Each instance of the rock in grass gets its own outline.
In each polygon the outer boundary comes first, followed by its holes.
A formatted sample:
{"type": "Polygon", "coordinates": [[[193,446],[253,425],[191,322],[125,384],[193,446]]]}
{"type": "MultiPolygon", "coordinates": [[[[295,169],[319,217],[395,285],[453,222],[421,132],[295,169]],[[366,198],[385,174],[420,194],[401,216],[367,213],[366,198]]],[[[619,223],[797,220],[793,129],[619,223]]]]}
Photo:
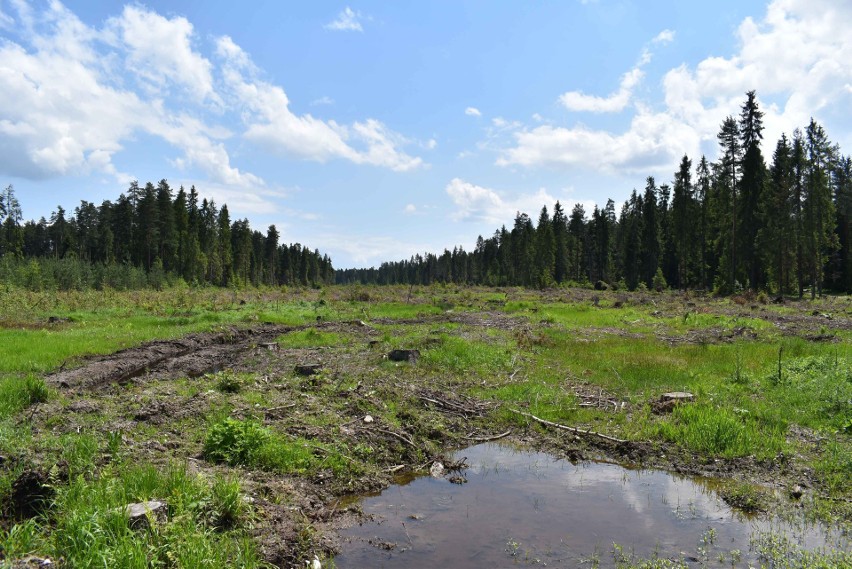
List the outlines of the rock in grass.
{"type": "Polygon", "coordinates": [[[413,349],[395,349],[388,353],[388,359],[392,361],[401,362],[406,361],[412,363],[416,363],[420,356],[419,350],[413,349]]]}
{"type": "Polygon", "coordinates": [[[167,514],[167,504],[163,501],[152,500],[143,502],[130,504],[124,507],[124,512],[128,519],[128,524],[131,529],[144,529],[150,527],[151,519],[158,521],[164,521],[167,514]]]}

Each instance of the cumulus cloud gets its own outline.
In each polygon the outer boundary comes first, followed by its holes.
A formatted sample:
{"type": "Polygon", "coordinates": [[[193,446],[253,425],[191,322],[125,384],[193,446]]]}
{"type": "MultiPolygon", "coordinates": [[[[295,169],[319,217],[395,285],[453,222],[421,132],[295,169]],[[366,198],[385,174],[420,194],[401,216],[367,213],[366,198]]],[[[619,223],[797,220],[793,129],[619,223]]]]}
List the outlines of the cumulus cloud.
{"type": "Polygon", "coordinates": [[[465,109],[465,114],[469,116],[472,116],[481,117],[482,115],[481,111],[474,107],[470,106],[465,109]]]}
{"type": "Polygon", "coordinates": [[[126,67],[137,76],[145,80],[144,85],[154,93],[160,93],[165,85],[176,84],[200,100],[208,99],[219,101],[214,89],[211,63],[192,48],[194,30],[191,23],[183,17],[167,18],[138,6],[125,6],[122,15],[108,20],[105,37],[126,50],[126,67]]]}
{"type": "MultiPolygon", "coordinates": [[[[544,205],[550,210],[558,199],[543,188],[531,193],[521,193],[509,197],[496,190],[471,183],[455,177],[447,185],[445,190],[456,208],[451,216],[454,221],[467,221],[486,222],[491,225],[510,224],[518,212],[526,213],[535,219],[544,205]]],[[[570,210],[577,201],[564,199],[560,201],[566,212],[570,210]]],[[[595,206],[593,201],[582,202],[589,212],[595,206]]]]}
{"type": "Polygon", "coordinates": [[[338,14],[336,19],[324,26],[327,29],[337,31],[356,31],[363,32],[363,28],[360,21],[361,17],[360,12],[354,11],[348,6],[338,14]]]}
{"type": "MultiPolygon", "coordinates": [[[[546,125],[520,129],[512,133],[513,144],[503,150],[496,163],[502,165],[588,167],[621,172],[648,171],[658,167],[672,172],[683,153],[697,157],[705,145],[714,145],[719,126],[725,116],[737,113],[747,90],[756,89],[759,99],[772,101],[763,105],[766,140],[775,140],[784,132],[806,125],[810,118],[833,108],[848,108],[852,100],[847,86],[852,82],[852,37],[846,32],[852,24],[852,5],[824,0],[774,0],[761,20],[746,18],[739,26],[736,35],[738,51],[730,57],[708,57],[694,66],[682,65],[666,72],[661,82],[664,105],[659,110],[637,103],[628,128],[620,132],[588,128],[582,125],[563,127],[546,125]]],[[[601,99],[574,97],[575,106],[618,108],[625,98],[621,88],[613,96],[601,99]]],[[[651,44],[670,42],[674,34],[664,30],[651,44]]],[[[629,88],[633,79],[623,76],[621,86],[629,88]]]]}
{"type": "Polygon", "coordinates": [[[409,214],[413,214],[417,212],[417,207],[413,204],[407,204],[404,209],[404,213],[409,214]]]}
{"type": "MultiPolygon", "coordinates": [[[[572,111],[579,112],[608,113],[621,112],[627,107],[632,98],[634,90],[644,78],[643,67],[651,62],[653,54],[647,44],[643,49],[636,66],[622,75],[617,91],[605,97],[586,94],[580,91],[569,91],[559,97],[559,101],[567,108],[572,111]]],[[[674,32],[667,29],[661,32],[651,40],[650,44],[666,44],[673,40],[674,32]]]]}
{"type": "Polygon", "coordinates": [[[622,76],[618,91],[606,97],[588,95],[578,91],[567,92],[559,97],[560,102],[571,111],[602,113],[620,112],[629,104],[634,88],[638,85],[644,75],[641,69],[637,67],[629,71],[622,76]]]}
{"type": "Polygon", "coordinates": [[[255,191],[266,184],[262,178],[233,165],[229,142],[239,135],[265,149],[319,161],[336,158],[403,171],[422,165],[422,160],[399,150],[409,141],[373,118],[347,125],[292,113],[282,87],[255,79],[262,74],[239,46],[226,36],[215,41],[214,61],[202,55],[193,25],[183,17],[166,18],[139,5],[129,6],[99,29],[88,26],[56,0],[39,12],[23,2],[15,3],[15,28],[27,30],[15,41],[6,36],[0,46],[0,173],[32,179],[100,172],[110,174],[126,184],[127,175],[117,171],[113,158],[140,134],[165,141],[178,152],[166,160],[179,169],[196,168],[209,177],[208,182],[255,191]],[[235,133],[216,124],[223,120],[234,123],[245,130],[235,133]]]}
{"type": "Polygon", "coordinates": [[[247,56],[240,50],[236,50],[229,38],[221,38],[220,43],[224,42],[229,47],[218,49],[219,53],[224,55],[223,76],[231,97],[244,109],[243,120],[247,126],[244,136],[248,140],[274,153],[323,162],[333,158],[343,158],[358,164],[367,164],[389,168],[396,171],[409,171],[424,164],[420,157],[413,157],[398,149],[410,142],[375,119],[367,119],[348,126],[333,121],[323,121],[308,114],[298,115],[289,110],[289,99],[282,87],[245,75],[247,56]]]}

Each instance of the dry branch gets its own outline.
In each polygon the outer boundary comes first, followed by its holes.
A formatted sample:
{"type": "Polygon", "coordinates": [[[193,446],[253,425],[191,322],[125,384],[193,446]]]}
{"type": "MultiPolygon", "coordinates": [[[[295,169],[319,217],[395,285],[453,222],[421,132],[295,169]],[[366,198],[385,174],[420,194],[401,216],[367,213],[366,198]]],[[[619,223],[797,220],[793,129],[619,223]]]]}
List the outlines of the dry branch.
{"type": "Polygon", "coordinates": [[[467,440],[470,440],[480,442],[487,442],[501,439],[511,434],[511,429],[505,432],[497,435],[484,437],[477,437],[469,436],[463,437],[467,440]]]}
{"type": "Polygon", "coordinates": [[[598,437],[609,441],[621,444],[628,442],[628,441],[600,433],[575,427],[568,426],[542,419],[531,414],[527,413],[511,408],[508,409],[512,412],[531,419],[541,424],[574,433],[579,435],[592,436],[598,437]]]}

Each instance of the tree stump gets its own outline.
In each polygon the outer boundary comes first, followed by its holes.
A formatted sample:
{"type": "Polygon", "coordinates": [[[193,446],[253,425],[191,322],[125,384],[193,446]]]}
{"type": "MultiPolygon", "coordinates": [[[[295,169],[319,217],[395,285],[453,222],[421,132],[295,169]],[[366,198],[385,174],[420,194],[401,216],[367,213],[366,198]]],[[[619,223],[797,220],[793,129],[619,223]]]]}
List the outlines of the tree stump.
{"type": "Polygon", "coordinates": [[[413,349],[396,349],[388,353],[388,359],[397,362],[402,362],[406,361],[412,363],[416,363],[420,356],[419,350],[413,349]]]}
{"type": "Polygon", "coordinates": [[[298,375],[305,376],[312,376],[317,374],[322,368],[322,364],[314,363],[310,364],[299,364],[295,366],[295,371],[298,375]]]}

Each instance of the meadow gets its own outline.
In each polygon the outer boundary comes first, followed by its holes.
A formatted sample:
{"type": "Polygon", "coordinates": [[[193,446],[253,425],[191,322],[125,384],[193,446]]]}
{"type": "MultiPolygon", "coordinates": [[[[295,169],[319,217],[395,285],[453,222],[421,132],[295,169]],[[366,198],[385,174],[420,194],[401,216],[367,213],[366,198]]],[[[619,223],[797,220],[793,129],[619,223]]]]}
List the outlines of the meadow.
{"type": "Polygon", "coordinates": [[[160,291],[29,292],[10,287],[0,290],[0,556],[5,567],[47,557],[63,567],[300,567],[315,555],[330,567],[336,550],[335,529],[358,518],[357,496],[384,488],[399,477],[417,475],[452,450],[499,437],[576,461],[601,459],[717,479],[720,494],[733,506],[759,516],[803,509],[810,518],[848,527],[852,519],[852,297],[827,296],[813,301],[748,295],[721,298],[693,293],[502,288],[337,286],[333,287],[229,290],[185,287],[160,291]],[[150,499],[167,503],[164,515],[151,514],[143,529],[128,524],[124,507],[150,499]],[[688,392],[692,397],[681,403],[666,400],[670,392],[688,392]],[[392,350],[411,350],[411,357],[393,361],[392,350]]]}

